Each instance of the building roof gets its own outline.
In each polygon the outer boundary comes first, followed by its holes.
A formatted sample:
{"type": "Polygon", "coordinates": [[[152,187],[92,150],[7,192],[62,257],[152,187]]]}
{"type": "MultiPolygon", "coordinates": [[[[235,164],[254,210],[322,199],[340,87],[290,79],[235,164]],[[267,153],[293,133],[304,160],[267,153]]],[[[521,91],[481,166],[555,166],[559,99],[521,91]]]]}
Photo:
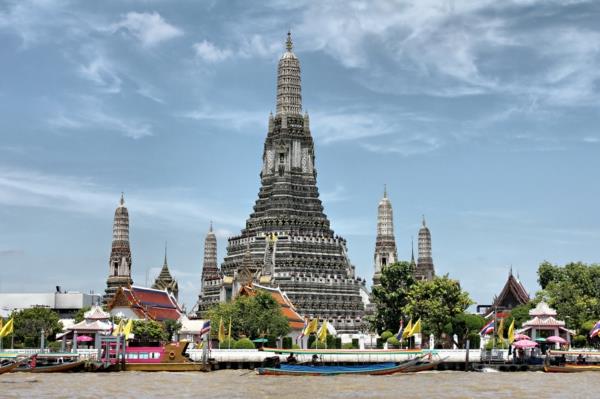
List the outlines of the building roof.
{"type": "Polygon", "coordinates": [[[141,318],[147,318],[158,321],[169,320],[178,320],[182,317],[183,313],[174,296],[170,294],[167,290],[161,290],[136,286],[132,286],[129,288],[120,288],[108,305],[109,310],[118,307],[128,307],[141,318]]]}
{"type": "Polygon", "coordinates": [[[96,305],[92,306],[90,310],[84,313],[84,319],[89,320],[107,320],[110,318],[110,314],[106,312],[104,312],[100,306],[96,305]]]}
{"type": "Polygon", "coordinates": [[[549,306],[546,302],[542,301],[533,309],[532,308],[529,312],[530,316],[556,316],[557,314],[556,310],[553,309],[549,307],[549,306]]]}
{"type": "Polygon", "coordinates": [[[269,293],[281,307],[282,313],[288,320],[291,329],[296,330],[302,329],[304,326],[304,318],[297,312],[295,307],[287,295],[278,288],[264,286],[254,283],[243,287],[240,291],[240,295],[245,295],[252,296],[256,295],[257,291],[261,291],[269,293]]]}
{"type": "Polygon", "coordinates": [[[501,307],[511,309],[519,305],[525,304],[530,301],[529,295],[520,281],[513,275],[511,270],[508,278],[501,292],[494,300],[493,307],[501,307]]]}

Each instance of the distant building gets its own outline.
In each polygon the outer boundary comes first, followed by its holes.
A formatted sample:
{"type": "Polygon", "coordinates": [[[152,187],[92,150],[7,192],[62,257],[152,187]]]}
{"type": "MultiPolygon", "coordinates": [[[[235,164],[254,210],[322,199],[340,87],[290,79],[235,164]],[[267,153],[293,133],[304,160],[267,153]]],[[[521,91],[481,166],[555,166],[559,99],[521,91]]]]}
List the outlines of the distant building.
{"type": "MultiPolygon", "coordinates": [[[[516,333],[526,334],[533,340],[540,338],[546,338],[550,336],[558,336],[566,340],[570,344],[572,336],[576,334],[576,331],[567,329],[564,321],[556,319],[557,311],[549,307],[548,304],[542,301],[535,308],[530,310],[529,315],[533,318],[523,323],[523,327],[516,333]]],[[[560,345],[556,344],[557,348],[560,345]]]]}
{"type": "Polygon", "coordinates": [[[380,281],[382,270],[387,265],[398,261],[396,245],[394,233],[392,204],[387,195],[387,190],[385,186],[383,197],[379,203],[378,208],[377,233],[374,256],[374,268],[373,285],[376,286],[380,285],[380,281]]]}
{"type": "Polygon", "coordinates": [[[432,247],[431,234],[426,224],[425,217],[423,217],[422,225],[418,235],[418,257],[416,266],[415,277],[419,280],[432,280],[435,275],[435,270],[432,257],[432,247]]]}
{"type": "Polygon", "coordinates": [[[129,238],[129,219],[128,210],[125,206],[124,198],[122,193],[119,206],[115,210],[113,229],[113,235],[110,258],[109,259],[109,274],[107,280],[107,286],[104,297],[104,303],[107,303],[114,295],[120,287],[128,287],[132,285],[131,271],[132,261],[129,238]]]}
{"type": "Polygon", "coordinates": [[[171,320],[178,320],[184,316],[183,312],[174,296],[166,290],[161,290],[135,286],[127,288],[120,287],[107,305],[109,311],[111,315],[119,315],[122,317],[134,319],[146,319],[158,321],[171,320]]]}
{"type": "Polygon", "coordinates": [[[56,293],[0,293],[0,310],[8,315],[11,311],[26,309],[38,306],[50,308],[58,313],[61,319],[71,319],[80,309],[94,305],[99,303],[102,299],[101,295],[97,294],[86,294],[78,292],[62,292],[58,289],[56,293]]]}
{"type": "Polygon", "coordinates": [[[489,314],[495,310],[498,312],[510,311],[515,307],[529,302],[530,298],[524,286],[517,277],[514,276],[511,268],[506,282],[499,295],[495,296],[491,305],[478,305],[477,308],[478,313],[483,314],[489,314]]]}
{"type": "Polygon", "coordinates": [[[152,288],[160,290],[166,290],[170,293],[178,300],[178,284],[176,280],[172,276],[169,270],[167,259],[167,248],[165,244],[165,249],[164,262],[161,270],[153,285],[152,284],[152,288]]]}

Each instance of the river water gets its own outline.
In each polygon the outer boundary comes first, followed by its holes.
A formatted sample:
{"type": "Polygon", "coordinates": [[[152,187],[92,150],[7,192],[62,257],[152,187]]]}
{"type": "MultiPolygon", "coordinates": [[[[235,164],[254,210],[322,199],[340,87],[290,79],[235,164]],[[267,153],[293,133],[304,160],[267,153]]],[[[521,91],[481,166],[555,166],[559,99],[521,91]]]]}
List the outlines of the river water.
{"type": "Polygon", "coordinates": [[[34,375],[21,373],[0,375],[0,398],[193,398],[291,398],[306,399],[337,398],[563,398],[595,398],[600,390],[600,373],[546,374],[542,372],[504,373],[472,373],[445,371],[441,372],[424,372],[416,374],[399,374],[388,376],[281,377],[273,376],[260,376],[246,370],[222,370],[209,373],[194,372],[182,373],[152,373],[130,372],[110,373],[42,374],[34,375]]]}

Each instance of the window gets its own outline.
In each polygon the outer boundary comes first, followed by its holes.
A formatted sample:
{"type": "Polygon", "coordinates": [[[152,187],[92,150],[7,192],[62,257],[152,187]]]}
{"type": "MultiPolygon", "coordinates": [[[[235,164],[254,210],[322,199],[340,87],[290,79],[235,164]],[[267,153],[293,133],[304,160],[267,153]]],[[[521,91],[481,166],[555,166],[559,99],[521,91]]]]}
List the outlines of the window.
{"type": "Polygon", "coordinates": [[[139,353],[139,358],[142,359],[149,359],[149,354],[147,353],[139,353]]]}
{"type": "Polygon", "coordinates": [[[285,159],[285,155],[284,153],[280,153],[279,159],[280,163],[284,163],[285,159]]]}

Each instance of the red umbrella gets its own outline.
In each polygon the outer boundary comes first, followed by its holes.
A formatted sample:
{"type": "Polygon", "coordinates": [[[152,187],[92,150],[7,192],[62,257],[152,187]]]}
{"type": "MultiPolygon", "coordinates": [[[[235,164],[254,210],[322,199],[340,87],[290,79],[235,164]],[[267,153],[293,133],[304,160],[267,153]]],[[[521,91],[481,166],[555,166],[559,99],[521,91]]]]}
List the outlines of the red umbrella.
{"type": "Polygon", "coordinates": [[[564,338],[557,336],[551,336],[547,338],[546,341],[552,343],[567,344],[567,340],[564,339],[564,338]]]}
{"type": "Polygon", "coordinates": [[[526,340],[530,340],[530,337],[524,334],[515,334],[514,339],[514,341],[526,340]]]}
{"type": "Polygon", "coordinates": [[[535,342],[530,340],[521,340],[513,343],[513,347],[517,348],[518,349],[532,348],[538,346],[538,343],[535,342]]]}
{"type": "Polygon", "coordinates": [[[85,335],[82,335],[77,337],[77,342],[89,342],[93,341],[93,338],[89,336],[85,335]]]}

